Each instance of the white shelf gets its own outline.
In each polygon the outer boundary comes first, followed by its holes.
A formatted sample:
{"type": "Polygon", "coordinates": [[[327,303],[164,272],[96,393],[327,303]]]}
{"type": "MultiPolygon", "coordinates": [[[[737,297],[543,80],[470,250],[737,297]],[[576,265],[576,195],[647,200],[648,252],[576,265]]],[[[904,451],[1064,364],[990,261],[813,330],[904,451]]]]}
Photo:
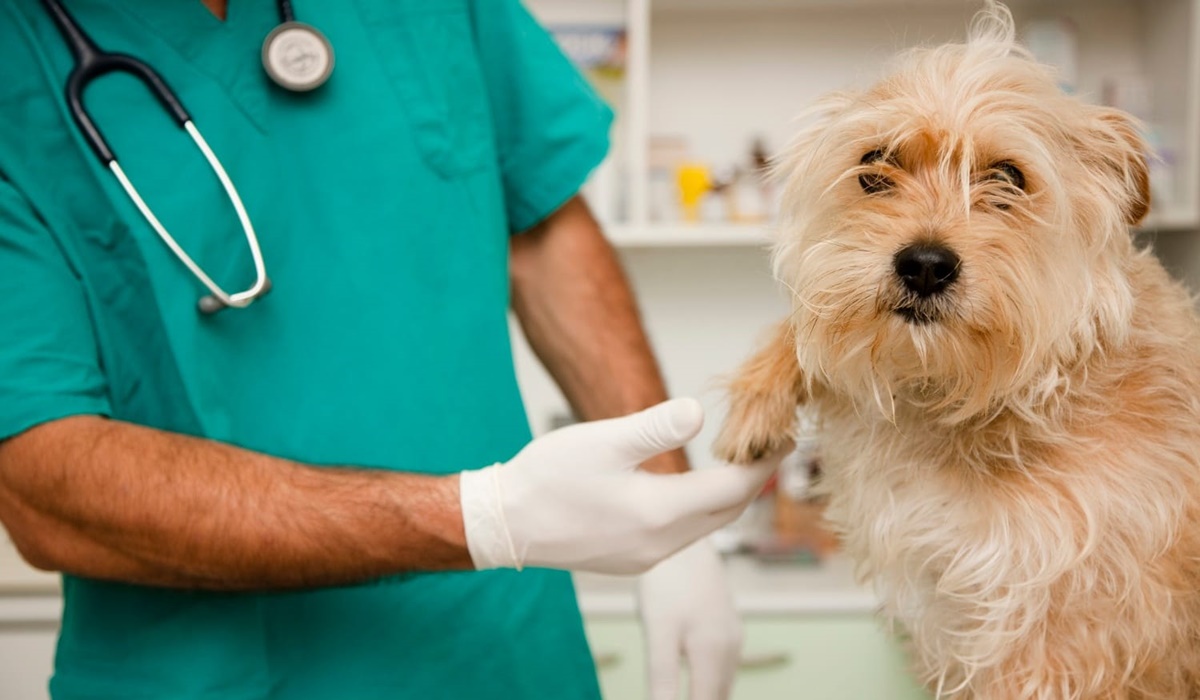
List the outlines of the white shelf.
{"type": "Polygon", "coordinates": [[[50,627],[57,626],[61,618],[63,603],[61,595],[56,590],[22,595],[0,592],[0,630],[6,627],[25,627],[30,625],[50,627]]]}
{"type": "Polygon", "coordinates": [[[703,224],[655,224],[639,225],[617,224],[606,228],[607,237],[615,246],[623,248],[697,247],[727,247],[746,246],[766,248],[769,244],[770,224],[703,224]]]}
{"type": "MultiPolygon", "coordinates": [[[[828,91],[868,86],[897,51],[910,46],[961,40],[971,17],[982,6],[960,0],[651,0],[650,120],[646,133],[671,136],[686,143],[693,159],[719,169],[746,161],[751,140],[760,136],[774,154],[795,134],[794,117],[828,91]]],[[[1166,163],[1174,163],[1169,200],[1191,205],[1200,194],[1200,2],[1196,0],[1010,0],[1020,30],[1032,21],[1065,17],[1077,26],[1078,94],[1088,101],[1099,101],[1113,85],[1118,105],[1134,110],[1154,127],[1166,163]]],[[[1192,205],[1156,214],[1144,228],[1164,232],[1194,228],[1200,221],[1192,205]]],[[[635,221],[646,212],[634,209],[628,214],[635,221]]]]}
{"type": "MultiPolygon", "coordinates": [[[[706,223],[692,224],[613,224],[605,227],[607,237],[614,246],[625,249],[749,247],[767,249],[771,242],[771,224],[706,223]]],[[[1149,215],[1138,231],[1166,233],[1184,231],[1193,231],[1200,228],[1200,220],[1192,209],[1185,207],[1177,207],[1149,215]]]]}
{"type": "MultiPolygon", "coordinates": [[[[648,153],[651,136],[672,136],[686,143],[690,159],[720,170],[736,163],[746,166],[751,140],[762,139],[770,153],[777,153],[795,133],[794,118],[820,96],[834,90],[868,85],[896,52],[913,45],[962,40],[970,19],[983,5],[962,0],[528,0],[540,18],[551,23],[623,23],[627,31],[627,69],[613,153],[593,205],[600,216],[640,223],[630,227],[614,226],[610,233],[615,244],[630,248],[758,245],[764,238],[737,225],[703,225],[691,228],[650,224],[648,153]]],[[[1112,84],[1124,105],[1145,112],[1137,116],[1152,121],[1169,162],[1175,163],[1171,200],[1192,203],[1200,191],[1200,0],[1006,0],[1021,27],[1036,19],[1066,18],[1078,27],[1078,91],[1085,99],[1098,100],[1112,84]],[[1140,99],[1139,77],[1145,77],[1148,96],[1140,99]]],[[[1162,232],[1195,229],[1200,223],[1199,207],[1192,206],[1155,215],[1142,228],[1162,232]]]]}

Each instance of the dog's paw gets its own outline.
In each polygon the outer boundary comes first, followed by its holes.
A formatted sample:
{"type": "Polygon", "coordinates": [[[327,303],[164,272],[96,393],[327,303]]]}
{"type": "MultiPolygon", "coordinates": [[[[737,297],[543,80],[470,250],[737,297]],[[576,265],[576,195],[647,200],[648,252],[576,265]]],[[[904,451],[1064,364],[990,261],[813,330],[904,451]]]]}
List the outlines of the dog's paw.
{"type": "Polygon", "coordinates": [[[714,444],[714,453],[721,460],[736,464],[749,464],[783,449],[794,440],[796,421],[796,404],[788,402],[781,402],[778,396],[760,395],[734,397],[730,409],[714,444]]]}

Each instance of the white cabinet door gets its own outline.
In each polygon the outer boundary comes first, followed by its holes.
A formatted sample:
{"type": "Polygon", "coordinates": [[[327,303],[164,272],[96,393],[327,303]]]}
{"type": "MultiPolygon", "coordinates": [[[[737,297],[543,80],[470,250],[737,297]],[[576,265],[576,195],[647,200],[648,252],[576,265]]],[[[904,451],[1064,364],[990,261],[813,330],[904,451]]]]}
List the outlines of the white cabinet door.
{"type": "Polygon", "coordinates": [[[57,625],[41,623],[0,623],[0,697],[4,700],[48,700],[48,683],[51,672],[57,633],[57,625]]]}

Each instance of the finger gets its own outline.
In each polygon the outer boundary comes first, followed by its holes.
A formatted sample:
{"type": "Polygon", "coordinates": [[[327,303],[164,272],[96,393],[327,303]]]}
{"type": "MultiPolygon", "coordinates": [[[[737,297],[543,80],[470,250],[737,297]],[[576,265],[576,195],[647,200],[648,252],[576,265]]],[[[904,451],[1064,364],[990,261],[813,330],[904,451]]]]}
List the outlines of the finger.
{"type": "Polygon", "coordinates": [[[697,435],[703,424],[704,416],[703,407],[696,399],[682,398],[664,402],[643,411],[612,421],[610,429],[617,431],[614,446],[624,458],[634,466],[661,453],[681,447],[697,435]]]}
{"type": "Polygon", "coordinates": [[[674,634],[647,630],[648,692],[648,700],[676,700],[678,695],[680,668],[680,650],[674,634]]]}
{"type": "Polygon", "coordinates": [[[693,470],[684,474],[670,475],[674,481],[663,485],[669,490],[671,502],[676,504],[682,517],[689,515],[712,514],[734,508],[740,510],[759,494],[766,483],[778,468],[779,462],[775,460],[764,460],[748,466],[727,465],[693,470]]]}

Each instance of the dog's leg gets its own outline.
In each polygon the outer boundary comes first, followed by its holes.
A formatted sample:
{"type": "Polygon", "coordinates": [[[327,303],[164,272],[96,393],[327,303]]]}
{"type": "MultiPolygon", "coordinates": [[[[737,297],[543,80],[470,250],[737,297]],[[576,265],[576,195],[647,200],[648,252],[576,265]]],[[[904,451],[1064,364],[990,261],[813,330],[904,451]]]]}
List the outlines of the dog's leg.
{"type": "Polygon", "coordinates": [[[798,404],[805,400],[803,378],[795,352],[794,333],[791,324],[785,321],[774,330],[767,344],[743,365],[730,385],[730,409],[714,446],[714,451],[719,458],[732,463],[749,463],[782,448],[795,437],[798,404]]]}

